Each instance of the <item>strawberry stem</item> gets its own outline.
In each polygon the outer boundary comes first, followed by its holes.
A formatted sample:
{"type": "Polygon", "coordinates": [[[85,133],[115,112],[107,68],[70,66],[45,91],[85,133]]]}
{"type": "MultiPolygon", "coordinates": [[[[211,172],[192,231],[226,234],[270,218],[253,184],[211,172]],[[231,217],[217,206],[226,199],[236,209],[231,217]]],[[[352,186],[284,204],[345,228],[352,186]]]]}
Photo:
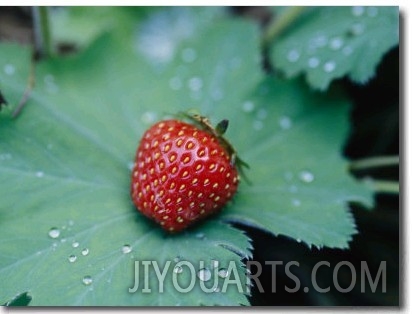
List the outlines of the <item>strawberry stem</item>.
{"type": "Polygon", "coordinates": [[[237,152],[233,146],[223,135],[227,129],[229,124],[229,120],[225,119],[219,122],[216,127],[212,125],[208,118],[196,113],[180,113],[185,117],[193,122],[202,129],[210,133],[216,137],[222,146],[230,156],[230,162],[232,166],[234,165],[239,171],[241,178],[244,179],[246,183],[251,184],[251,181],[247,177],[244,171],[244,168],[250,169],[249,165],[238,156],[237,152]]]}

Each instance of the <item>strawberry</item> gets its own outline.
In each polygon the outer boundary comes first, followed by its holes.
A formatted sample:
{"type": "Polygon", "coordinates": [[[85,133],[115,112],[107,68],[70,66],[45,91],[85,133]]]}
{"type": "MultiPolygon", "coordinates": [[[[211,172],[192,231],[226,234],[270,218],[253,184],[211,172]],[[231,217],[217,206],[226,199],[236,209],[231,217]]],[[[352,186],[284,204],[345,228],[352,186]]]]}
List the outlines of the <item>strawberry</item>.
{"type": "Polygon", "coordinates": [[[131,192],[132,199],[138,210],[161,225],[166,230],[170,232],[177,232],[202,219],[220,210],[234,195],[238,187],[239,178],[236,166],[241,160],[237,157],[233,148],[222,135],[227,127],[227,120],[222,121],[215,130],[206,118],[196,115],[191,117],[199,124],[195,125],[177,120],[166,120],[156,123],[145,132],[136,153],[136,159],[132,173],[131,192]]]}

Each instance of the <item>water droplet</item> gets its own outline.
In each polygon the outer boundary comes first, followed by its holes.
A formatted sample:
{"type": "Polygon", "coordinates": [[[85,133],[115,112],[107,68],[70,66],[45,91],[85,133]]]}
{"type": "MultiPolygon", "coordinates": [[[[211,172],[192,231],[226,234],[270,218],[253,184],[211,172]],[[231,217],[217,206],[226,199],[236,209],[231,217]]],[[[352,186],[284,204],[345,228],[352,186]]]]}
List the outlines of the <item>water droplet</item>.
{"type": "Polygon", "coordinates": [[[72,247],[75,248],[77,248],[79,246],[79,242],[75,241],[72,243],[72,247]]]}
{"type": "Polygon", "coordinates": [[[35,173],[36,177],[41,178],[44,176],[44,172],[42,171],[38,171],[35,173]]]}
{"type": "Polygon", "coordinates": [[[220,89],[216,88],[215,87],[211,93],[211,97],[214,101],[218,101],[222,99],[223,97],[223,93],[220,89]]]}
{"type": "Polygon", "coordinates": [[[205,234],[203,233],[198,233],[194,236],[198,239],[205,239],[205,234]]]}
{"type": "Polygon", "coordinates": [[[75,255],[70,255],[68,258],[69,262],[72,263],[76,261],[77,260],[77,256],[75,255]]]}
{"type": "Polygon", "coordinates": [[[282,118],[281,116],[279,120],[279,124],[281,128],[281,129],[286,130],[290,129],[292,125],[292,122],[290,118],[286,116],[282,116],[282,118]]]}
{"type": "Polygon", "coordinates": [[[203,82],[201,78],[197,77],[191,77],[193,78],[189,79],[188,84],[189,89],[196,92],[196,91],[200,91],[203,85],[203,82]]]}
{"type": "Polygon", "coordinates": [[[181,261],[182,257],[179,255],[174,258],[174,262],[177,263],[181,261]]]}
{"type": "Polygon", "coordinates": [[[54,83],[54,76],[51,74],[46,74],[43,79],[46,84],[54,83]]]}
{"type": "Polygon", "coordinates": [[[354,49],[350,46],[345,46],[342,51],[344,55],[348,56],[348,55],[352,54],[353,50],[354,49]]]}
{"type": "Polygon", "coordinates": [[[295,240],[299,243],[301,243],[303,241],[299,238],[298,238],[295,240]]]}
{"type": "Polygon", "coordinates": [[[353,6],[352,9],[352,13],[353,15],[358,17],[363,15],[365,11],[365,8],[362,6],[353,6]]]}
{"type": "Polygon", "coordinates": [[[200,280],[205,281],[206,281],[210,280],[211,276],[211,274],[210,270],[206,268],[203,268],[199,270],[197,274],[200,280]]]}
{"type": "Polygon", "coordinates": [[[8,75],[13,75],[15,73],[15,69],[14,65],[10,64],[5,64],[4,67],[4,73],[8,75]]]}
{"type": "Polygon", "coordinates": [[[9,153],[3,153],[5,154],[0,154],[0,161],[10,160],[12,159],[12,155],[9,153]]]}
{"type": "Polygon", "coordinates": [[[333,61],[329,61],[324,64],[323,68],[325,72],[329,73],[334,71],[336,67],[336,63],[333,61]]]}
{"type": "Polygon", "coordinates": [[[356,23],[351,26],[350,30],[353,35],[359,35],[363,34],[363,33],[365,29],[365,28],[364,24],[360,23],[356,23]]]}
{"type": "Polygon", "coordinates": [[[242,61],[240,57],[236,57],[232,58],[229,62],[229,66],[233,69],[239,68],[241,65],[242,61]]]}
{"type": "Polygon", "coordinates": [[[89,249],[88,248],[84,248],[81,252],[81,253],[83,256],[87,256],[89,253],[89,249]]]}
{"type": "Polygon", "coordinates": [[[331,39],[329,45],[332,50],[338,50],[342,47],[344,43],[342,38],[338,37],[334,37],[336,38],[331,39]]]}
{"type": "Polygon", "coordinates": [[[211,265],[213,268],[217,268],[219,265],[219,261],[217,260],[211,260],[211,265]]]}
{"type": "Polygon", "coordinates": [[[318,48],[326,46],[328,42],[328,38],[325,35],[319,34],[310,41],[310,45],[314,47],[312,48],[318,48]]]}
{"type": "Polygon", "coordinates": [[[287,172],[284,173],[284,177],[286,181],[290,182],[293,178],[294,177],[292,172],[287,171],[287,172]]]}
{"type": "Polygon", "coordinates": [[[258,120],[254,120],[256,121],[253,121],[253,129],[257,130],[257,131],[262,129],[264,125],[262,121],[258,120]]]}
{"type": "Polygon", "coordinates": [[[88,285],[92,284],[93,280],[91,276],[87,275],[88,276],[84,276],[82,280],[83,284],[88,286],[88,285]]]}
{"type": "Polygon", "coordinates": [[[46,86],[47,91],[50,93],[54,94],[58,92],[59,88],[55,81],[55,79],[53,75],[51,74],[46,74],[43,79],[46,86]]]}
{"type": "Polygon", "coordinates": [[[194,49],[190,48],[184,48],[182,52],[182,60],[185,62],[189,63],[193,62],[196,58],[196,51],[194,49]]]}
{"type": "Polygon", "coordinates": [[[319,66],[320,62],[319,58],[315,57],[312,57],[308,59],[308,66],[311,68],[315,68],[319,66]]]}
{"type": "Polygon", "coordinates": [[[311,172],[306,170],[299,172],[299,177],[301,181],[306,183],[310,183],[314,181],[314,174],[311,172]]]}
{"type": "Polygon", "coordinates": [[[227,269],[222,268],[222,270],[221,268],[218,272],[218,276],[222,278],[226,278],[228,275],[229,274],[227,269]]]}
{"type": "Polygon", "coordinates": [[[376,17],[378,14],[378,8],[376,7],[367,7],[366,12],[367,10],[367,15],[370,17],[376,17]]]}
{"type": "Polygon", "coordinates": [[[142,114],[141,119],[142,122],[147,124],[151,124],[157,119],[157,115],[156,113],[157,112],[147,111],[142,114]]]}
{"type": "Polygon", "coordinates": [[[242,106],[243,111],[246,112],[252,112],[254,110],[255,106],[253,102],[251,101],[245,101],[242,106]]]}
{"type": "Polygon", "coordinates": [[[298,190],[297,186],[296,185],[292,185],[289,187],[289,191],[292,193],[296,193],[298,190]]]}
{"type": "Polygon", "coordinates": [[[131,246],[127,244],[125,244],[122,248],[122,250],[121,248],[123,254],[127,254],[131,252],[132,250],[131,246]]]}
{"type": "Polygon", "coordinates": [[[179,77],[175,76],[176,77],[172,77],[169,81],[169,85],[171,89],[176,91],[181,89],[183,84],[182,85],[182,81],[179,77]]]}
{"type": "Polygon", "coordinates": [[[182,273],[183,269],[181,266],[178,265],[174,267],[173,272],[177,274],[182,273]]]}
{"type": "Polygon", "coordinates": [[[266,110],[267,109],[262,108],[258,110],[256,114],[257,119],[258,119],[262,120],[266,118],[268,114],[266,110]]]}
{"type": "Polygon", "coordinates": [[[299,60],[300,56],[300,54],[298,50],[294,49],[293,49],[289,51],[287,55],[287,60],[291,62],[297,62],[299,60]]]}
{"type": "Polygon", "coordinates": [[[299,207],[301,205],[301,201],[298,199],[292,199],[292,205],[296,207],[299,207]]]}
{"type": "Polygon", "coordinates": [[[58,228],[54,227],[53,228],[52,227],[48,233],[49,237],[55,239],[59,237],[60,235],[60,230],[58,228]]]}

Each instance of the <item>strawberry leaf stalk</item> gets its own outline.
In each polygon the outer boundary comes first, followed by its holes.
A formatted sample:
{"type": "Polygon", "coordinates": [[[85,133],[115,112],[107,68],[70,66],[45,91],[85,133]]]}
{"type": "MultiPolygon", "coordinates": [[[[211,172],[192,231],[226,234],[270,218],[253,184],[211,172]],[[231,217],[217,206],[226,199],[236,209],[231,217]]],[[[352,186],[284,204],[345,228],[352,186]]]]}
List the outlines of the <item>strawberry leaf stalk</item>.
{"type": "Polygon", "coordinates": [[[178,232],[199,221],[221,210],[233,197],[237,190],[239,182],[238,170],[247,165],[238,157],[234,148],[223,135],[228,128],[228,120],[223,120],[214,128],[207,118],[196,114],[184,114],[193,124],[175,119],[161,121],[155,124],[144,133],[137,150],[131,181],[131,197],[138,210],[161,225],[161,227],[170,232],[178,232]]]}

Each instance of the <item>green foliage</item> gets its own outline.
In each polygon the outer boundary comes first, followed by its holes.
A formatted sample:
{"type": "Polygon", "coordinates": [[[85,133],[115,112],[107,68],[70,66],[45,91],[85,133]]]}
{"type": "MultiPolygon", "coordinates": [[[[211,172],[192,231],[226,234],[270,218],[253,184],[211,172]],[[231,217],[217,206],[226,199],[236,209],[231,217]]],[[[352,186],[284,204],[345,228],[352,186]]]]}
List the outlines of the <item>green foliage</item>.
{"type": "MultiPolygon", "coordinates": [[[[311,245],[345,248],[356,229],[346,203],[351,200],[370,204],[370,192],[348,175],[340,150],[348,131],[347,111],[349,104],[342,93],[332,90],[326,95],[313,93],[299,80],[287,81],[264,77],[260,70],[259,33],[256,25],[195,9],[160,9],[138,24],[136,33],[128,29],[125,33],[135,35],[120,37],[117,31],[97,36],[85,51],[73,57],[49,59],[37,64],[36,87],[22,114],[14,121],[6,111],[0,114],[0,235],[1,239],[0,281],[5,283],[0,291],[0,305],[25,292],[32,298],[31,305],[225,305],[248,304],[246,293],[232,287],[225,293],[218,290],[212,293],[201,292],[198,277],[196,288],[188,294],[179,294],[171,285],[172,269],[179,260],[189,260],[200,270],[200,262],[213,271],[213,259],[226,269],[233,260],[244,284],[247,278],[242,260],[251,256],[249,239],[242,231],[231,226],[228,222],[238,222],[264,229],[274,234],[282,234],[311,245]],[[139,138],[150,124],[168,115],[192,108],[209,116],[214,124],[225,117],[231,121],[226,134],[251,168],[248,173],[253,185],[242,183],[237,197],[221,214],[178,235],[168,235],[134,209],[129,194],[130,172],[139,138]],[[133,284],[133,261],[155,260],[161,265],[173,261],[162,294],[128,293],[133,284]],[[92,283],[84,284],[84,276],[90,276],[92,283]],[[58,233],[48,234],[53,227],[59,229],[58,233]],[[167,35],[159,37],[159,26],[167,35]]],[[[29,51],[18,46],[2,44],[0,48],[0,69],[13,66],[14,72],[0,71],[0,88],[11,104],[16,104],[26,85],[29,51]]],[[[150,277],[153,291],[157,291],[154,273],[150,277]]],[[[181,274],[183,282],[189,278],[185,269],[181,274]]]]}
{"type": "Polygon", "coordinates": [[[358,83],[365,83],[375,74],[375,70],[385,53],[399,43],[399,7],[316,7],[307,9],[304,15],[295,23],[291,25],[283,35],[273,41],[271,57],[274,66],[284,72],[287,77],[294,77],[303,73],[306,77],[307,82],[314,88],[324,90],[328,87],[332,80],[348,75],[351,80],[358,83]]]}

